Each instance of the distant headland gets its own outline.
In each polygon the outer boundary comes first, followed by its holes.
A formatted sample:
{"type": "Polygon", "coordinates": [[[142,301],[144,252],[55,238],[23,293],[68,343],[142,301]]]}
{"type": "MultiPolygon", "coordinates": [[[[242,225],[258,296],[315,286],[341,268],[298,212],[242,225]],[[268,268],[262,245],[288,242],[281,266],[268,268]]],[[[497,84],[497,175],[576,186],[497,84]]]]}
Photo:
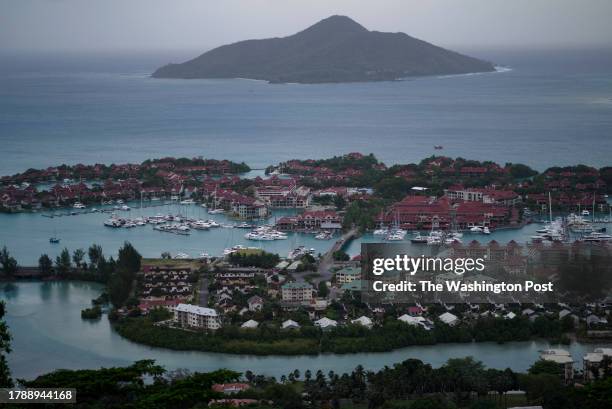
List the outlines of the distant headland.
{"type": "Polygon", "coordinates": [[[178,64],[169,64],[158,69],[151,75],[156,78],[178,78],[185,79],[208,78],[245,78],[269,81],[273,83],[322,83],[388,81],[417,76],[459,74],[495,71],[494,64],[436,46],[403,33],[388,33],[368,30],[348,17],[335,15],[320,21],[306,29],[288,37],[241,41],[213,49],[189,61],[178,64]]]}

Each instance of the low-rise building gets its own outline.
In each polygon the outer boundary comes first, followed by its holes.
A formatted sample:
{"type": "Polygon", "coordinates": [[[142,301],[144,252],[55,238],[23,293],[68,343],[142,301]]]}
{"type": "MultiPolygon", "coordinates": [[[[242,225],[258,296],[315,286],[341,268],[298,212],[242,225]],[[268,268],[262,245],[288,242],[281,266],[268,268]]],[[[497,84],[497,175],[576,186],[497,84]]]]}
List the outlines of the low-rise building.
{"type": "Polygon", "coordinates": [[[251,319],[245,322],[241,325],[241,328],[248,329],[254,329],[258,327],[259,326],[259,322],[251,319]]]}
{"type": "Polygon", "coordinates": [[[281,326],[282,329],[296,329],[300,328],[300,326],[297,322],[290,319],[285,321],[284,321],[281,326]]]}
{"type": "Polygon", "coordinates": [[[189,304],[178,304],[174,310],[174,320],[180,327],[188,327],[209,330],[213,331],[221,328],[221,324],[217,310],[212,309],[189,304]]]}
{"type": "Polygon", "coordinates": [[[324,330],[328,330],[333,328],[337,326],[337,321],[325,317],[322,318],[314,322],[314,325],[324,330]]]}
{"type": "Polygon", "coordinates": [[[260,297],[256,295],[251,297],[247,300],[247,302],[249,311],[253,312],[258,311],[262,309],[264,304],[264,300],[260,297]]]}
{"type": "Polygon", "coordinates": [[[440,321],[450,326],[453,326],[459,323],[459,318],[453,314],[448,312],[445,312],[438,317],[440,321]]]}
{"type": "Polygon", "coordinates": [[[370,318],[365,316],[362,316],[358,318],[350,321],[354,324],[360,325],[369,329],[371,329],[373,326],[373,322],[370,318]]]}
{"type": "Polygon", "coordinates": [[[361,280],[361,269],[358,267],[346,267],[337,271],[335,274],[336,283],[342,285],[340,284],[350,283],[356,280],[361,280]]]}
{"type": "Polygon", "coordinates": [[[594,352],[586,354],[583,359],[583,372],[585,381],[588,381],[602,378],[607,365],[608,369],[612,368],[612,348],[596,348],[594,352]]]}
{"type": "Polygon", "coordinates": [[[564,379],[567,382],[571,381],[574,377],[573,366],[574,361],[571,355],[568,351],[560,349],[550,349],[542,351],[541,350],[540,359],[556,363],[560,366],[564,379]]]}
{"type": "Polygon", "coordinates": [[[306,302],[310,303],[313,297],[313,289],[312,285],[306,282],[289,282],[282,285],[281,290],[281,296],[283,301],[288,302],[294,303],[301,302],[306,302]]]}

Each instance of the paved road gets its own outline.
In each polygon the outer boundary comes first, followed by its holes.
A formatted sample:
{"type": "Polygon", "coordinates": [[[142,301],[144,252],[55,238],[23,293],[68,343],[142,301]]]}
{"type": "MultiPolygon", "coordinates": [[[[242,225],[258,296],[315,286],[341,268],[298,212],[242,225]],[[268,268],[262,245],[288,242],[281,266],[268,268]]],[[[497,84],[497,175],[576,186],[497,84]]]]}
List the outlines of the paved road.
{"type": "Polygon", "coordinates": [[[319,280],[331,280],[333,274],[331,271],[331,267],[334,263],[333,256],[334,253],[344,247],[345,244],[356,236],[358,232],[358,228],[353,228],[344,234],[337,240],[329,251],[323,255],[319,263],[318,272],[320,276],[319,280]]]}
{"type": "Polygon", "coordinates": [[[202,276],[200,280],[199,297],[198,296],[199,302],[199,306],[203,307],[207,307],[208,297],[209,293],[208,288],[209,284],[209,280],[207,276],[203,275],[202,276]]]}

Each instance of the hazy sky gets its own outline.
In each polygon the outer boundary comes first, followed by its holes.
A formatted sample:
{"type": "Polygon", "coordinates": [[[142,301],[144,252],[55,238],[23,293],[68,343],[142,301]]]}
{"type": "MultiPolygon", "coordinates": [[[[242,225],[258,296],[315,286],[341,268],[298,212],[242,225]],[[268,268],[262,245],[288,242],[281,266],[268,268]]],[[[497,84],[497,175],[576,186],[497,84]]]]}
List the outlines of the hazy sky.
{"type": "Polygon", "coordinates": [[[262,38],[292,34],[331,14],[348,15],[369,29],[381,31],[400,31],[443,46],[457,46],[465,48],[499,46],[526,47],[571,47],[612,45],[612,0],[246,0],[0,0],[0,50],[46,51],[121,50],[204,50],[226,43],[252,38],[262,38]]]}

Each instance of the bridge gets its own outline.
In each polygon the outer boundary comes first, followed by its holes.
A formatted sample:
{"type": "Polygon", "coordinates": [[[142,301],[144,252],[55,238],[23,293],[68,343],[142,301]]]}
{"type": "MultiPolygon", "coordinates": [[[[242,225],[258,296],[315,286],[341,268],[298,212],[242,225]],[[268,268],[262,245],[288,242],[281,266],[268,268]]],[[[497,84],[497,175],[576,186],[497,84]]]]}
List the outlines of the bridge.
{"type": "Polygon", "coordinates": [[[318,269],[318,273],[321,277],[321,279],[327,280],[331,280],[332,273],[330,269],[334,262],[333,258],[333,254],[338,251],[342,249],[346,244],[358,236],[359,231],[357,227],[354,227],[342,235],[334,244],[321,258],[318,269]]]}

